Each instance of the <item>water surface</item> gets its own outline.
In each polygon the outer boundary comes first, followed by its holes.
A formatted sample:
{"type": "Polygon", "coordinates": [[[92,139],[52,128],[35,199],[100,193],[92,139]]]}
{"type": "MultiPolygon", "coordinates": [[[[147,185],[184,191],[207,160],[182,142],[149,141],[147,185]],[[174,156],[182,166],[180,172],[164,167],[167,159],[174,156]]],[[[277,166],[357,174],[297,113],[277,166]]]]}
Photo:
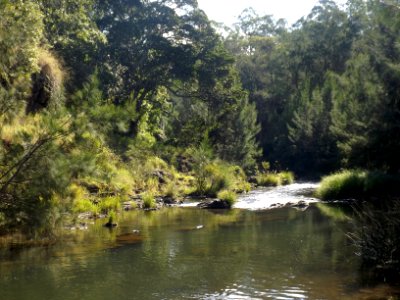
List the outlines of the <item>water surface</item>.
{"type": "Polygon", "coordinates": [[[101,226],[104,220],[91,226],[89,230],[75,232],[56,245],[13,251],[1,251],[0,268],[0,299],[15,300],[25,299],[34,300],[52,299],[56,300],[143,299],[375,299],[384,298],[392,292],[385,285],[370,287],[363,285],[359,271],[360,262],[346,234],[351,228],[348,218],[334,218],[336,208],[313,204],[305,211],[288,208],[269,210],[236,209],[229,211],[211,211],[194,208],[170,208],[152,212],[137,211],[128,213],[121,217],[119,227],[114,230],[109,230],[101,226]]]}

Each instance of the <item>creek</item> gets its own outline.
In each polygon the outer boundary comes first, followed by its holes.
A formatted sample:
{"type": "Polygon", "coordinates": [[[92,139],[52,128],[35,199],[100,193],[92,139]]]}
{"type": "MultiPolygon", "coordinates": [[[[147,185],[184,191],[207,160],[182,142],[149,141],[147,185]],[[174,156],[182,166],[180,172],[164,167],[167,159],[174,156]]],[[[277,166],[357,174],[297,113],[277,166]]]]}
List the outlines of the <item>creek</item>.
{"type": "Polygon", "coordinates": [[[346,215],[339,206],[319,203],[309,195],[315,184],[302,183],[279,188],[256,190],[240,198],[233,210],[204,210],[193,207],[179,207],[165,208],[158,211],[135,211],[123,213],[119,220],[119,226],[111,230],[103,227],[104,220],[97,221],[86,230],[76,230],[54,245],[0,251],[0,300],[45,300],[174,299],[379,299],[389,297],[394,292],[384,284],[369,286],[364,282],[360,269],[360,260],[353,245],[346,235],[352,228],[351,218],[346,215]],[[278,209],[266,209],[279,205],[301,200],[311,204],[306,208],[283,207],[278,209]]]}

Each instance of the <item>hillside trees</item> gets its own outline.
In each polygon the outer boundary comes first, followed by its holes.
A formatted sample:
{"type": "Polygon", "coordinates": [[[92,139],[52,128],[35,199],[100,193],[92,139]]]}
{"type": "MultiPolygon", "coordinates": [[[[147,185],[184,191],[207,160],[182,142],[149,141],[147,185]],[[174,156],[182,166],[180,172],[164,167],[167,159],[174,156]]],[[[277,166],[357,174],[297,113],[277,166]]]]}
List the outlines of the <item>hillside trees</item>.
{"type": "Polygon", "coordinates": [[[81,207],[97,207],[91,199],[95,193],[101,203],[103,195],[112,195],[119,202],[136,189],[161,188],[152,176],[153,168],[169,168],[156,155],[169,159],[166,148],[179,152],[198,145],[207,139],[213,152],[213,157],[241,165],[251,171],[258,155],[256,111],[254,105],[250,104],[233,67],[233,58],[228,54],[204,13],[198,9],[195,1],[109,1],[105,0],[65,1],[30,0],[26,1],[0,1],[0,48],[5,55],[0,57],[0,230],[24,229],[27,233],[39,229],[44,233],[61,219],[65,211],[80,211],[81,207]]]}
{"type": "Polygon", "coordinates": [[[275,168],[291,168],[299,173],[316,172],[326,173],[342,166],[348,167],[377,168],[392,172],[399,170],[398,149],[398,122],[399,118],[398,93],[398,40],[399,8],[397,3],[392,1],[349,1],[346,10],[342,10],[333,1],[321,0],[307,17],[300,19],[291,29],[286,29],[281,21],[275,21],[269,16],[260,17],[249,9],[240,17],[236,32],[232,31],[225,41],[225,45],[236,58],[236,63],[244,88],[249,91],[249,100],[257,106],[261,130],[258,136],[264,152],[264,157],[273,163],[277,162],[275,168]]]}
{"type": "Polygon", "coordinates": [[[392,2],[386,2],[368,1],[367,6],[361,6],[364,12],[364,21],[362,30],[353,46],[352,57],[348,60],[346,71],[337,81],[336,100],[332,113],[333,117],[333,133],[338,137],[338,145],[341,150],[346,166],[376,168],[393,172],[398,171],[400,166],[398,154],[399,146],[398,140],[400,132],[399,127],[400,113],[398,84],[400,79],[398,65],[400,58],[400,53],[397,46],[399,42],[399,33],[400,8],[392,2]]]}

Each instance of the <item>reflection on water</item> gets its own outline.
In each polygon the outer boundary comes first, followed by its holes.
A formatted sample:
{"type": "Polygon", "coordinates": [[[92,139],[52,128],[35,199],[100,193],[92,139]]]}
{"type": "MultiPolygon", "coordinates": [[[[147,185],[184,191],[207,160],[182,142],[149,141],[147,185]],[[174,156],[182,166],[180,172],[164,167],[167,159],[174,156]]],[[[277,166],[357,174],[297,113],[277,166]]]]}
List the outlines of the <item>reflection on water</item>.
{"type": "Polygon", "coordinates": [[[122,217],[119,227],[111,231],[97,224],[86,231],[78,232],[56,246],[28,249],[18,252],[1,254],[0,267],[0,299],[14,300],[19,299],[41,300],[46,299],[68,300],[77,299],[89,300],[100,299],[376,299],[385,298],[394,292],[384,285],[372,289],[361,285],[359,270],[360,262],[354,254],[354,248],[345,236],[349,225],[347,219],[337,220],[324,214],[317,206],[311,205],[304,213],[291,208],[257,211],[235,209],[231,211],[210,211],[193,208],[173,208],[152,212],[129,212],[122,217]]]}

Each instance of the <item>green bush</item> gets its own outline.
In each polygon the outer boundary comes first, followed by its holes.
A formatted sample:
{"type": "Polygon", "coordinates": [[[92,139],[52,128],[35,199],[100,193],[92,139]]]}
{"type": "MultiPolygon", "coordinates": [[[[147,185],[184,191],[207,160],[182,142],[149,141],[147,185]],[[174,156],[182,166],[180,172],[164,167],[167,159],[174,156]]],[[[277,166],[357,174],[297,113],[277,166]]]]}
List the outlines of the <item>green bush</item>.
{"type": "Polygon", "coordinates": [[[218,191],[217,198],[219,199],[228,202],[229,206],[232,207],[237,200],[237,196],[235,192],[227,190],[223,190],[219,192],[218,191]]]}

